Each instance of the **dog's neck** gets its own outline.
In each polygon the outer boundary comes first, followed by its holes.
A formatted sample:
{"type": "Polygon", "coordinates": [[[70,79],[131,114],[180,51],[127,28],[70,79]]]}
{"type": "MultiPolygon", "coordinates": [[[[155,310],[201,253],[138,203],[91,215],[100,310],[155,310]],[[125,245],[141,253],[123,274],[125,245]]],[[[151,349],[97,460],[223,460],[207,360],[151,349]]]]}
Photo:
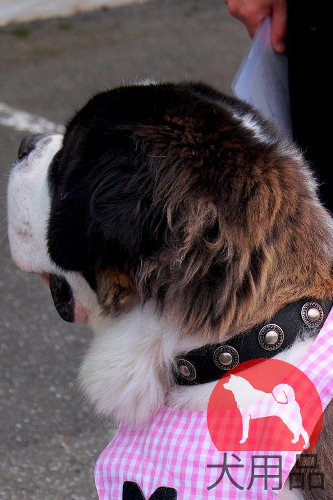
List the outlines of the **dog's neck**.
{"type": "MultiPolygon", "coordinates": [[[[203,346],[206,342],[199,336],[181,336],[178,329],[170,327],[156,312],[156,306],[152,301],[143,307],[138,305],[127,314],[114,318],[112,322],[96,318],[92,325],[96,334],[91,347],[81,369],[81,380],[86,393],[95,405],[98,412],[108,417],[113,416],[118,420],[140,424],[149,420],[163,404],[174,408],[194,410],[205,410],[210,396],[216,381],[192,386],[182,386],[175,384],[172,372],[175,358],[180,354],[203,346]]],[[[274,357],[296,365],[303,358],[315,339],[315,336],[299,337],[289,349],[282,351],[274,357]]]]}

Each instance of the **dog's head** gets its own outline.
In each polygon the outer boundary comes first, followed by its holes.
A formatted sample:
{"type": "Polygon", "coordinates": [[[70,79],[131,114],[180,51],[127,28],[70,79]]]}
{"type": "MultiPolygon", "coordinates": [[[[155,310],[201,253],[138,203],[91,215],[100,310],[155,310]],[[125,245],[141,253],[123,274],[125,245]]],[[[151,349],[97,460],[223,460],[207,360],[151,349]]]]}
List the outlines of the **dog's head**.
{"type": "Polygon", "coordinates": [[[216,336],[236,332],[238,327],[251,326],[289,301],[305,295],[327,295],[330,288],[331,247],[330,219],[319,203],[315,191],[315,184],[298,150],[279,137],[276,132],[247,106],[202,85],[182,84],[154,85],[125,87],[98,94],[70,121],[64,136],[54,135],[28,138],[21,146],[18,160],[11,174],[8,196],[9,212],[9,236],[13,258],[22,269],[49,276],[59,310],[69,320],[93,314],[112,315],[135,302],[153,298],[159,310],[185,333],[193,332],[216,336]]]}
{"type": "Polygon", "coordinates": [[[223,386],[226,390],[228,390],[232,391],[233,389],[233,385],[234,377],[236,377],[232,374],[231,374],[229,379],[228,382],[224,383],[223,386]]]}
{"type": "Polygon", "coordinates": [[[245,382],[245,388],[248,389],[248,382],[243,377],[232,374],[230,374],[228,382],[224,383],[223,386],[225,389],[231,391],[231,392],[244,389],[244,380],[245,382]]]}

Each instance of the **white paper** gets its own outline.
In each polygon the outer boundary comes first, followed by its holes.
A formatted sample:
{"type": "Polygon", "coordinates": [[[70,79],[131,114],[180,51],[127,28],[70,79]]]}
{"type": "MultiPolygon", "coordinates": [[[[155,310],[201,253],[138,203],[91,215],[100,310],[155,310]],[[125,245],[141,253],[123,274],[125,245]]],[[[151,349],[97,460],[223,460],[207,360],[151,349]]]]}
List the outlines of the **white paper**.
{"type": "Polygon", "coordinates": [[[260,111],[264,117],[272,121],[279,130],[283,133],[292,136],[288,82],[288,63],[286,54],[278,54],[272,49],[271,42],[271,18],[266,18],[260,26],[256,34],[252,43],[248,54],[242,63],[232,84],[232,88],[236,96],[250,104],[260,111]]]}

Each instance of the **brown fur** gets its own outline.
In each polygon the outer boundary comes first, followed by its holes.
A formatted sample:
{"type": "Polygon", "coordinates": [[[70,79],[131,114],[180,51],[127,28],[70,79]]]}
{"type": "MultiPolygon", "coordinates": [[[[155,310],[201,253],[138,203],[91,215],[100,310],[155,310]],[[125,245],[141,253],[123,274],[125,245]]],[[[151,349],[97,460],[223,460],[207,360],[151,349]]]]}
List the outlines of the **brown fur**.
{"type": "Polygon", "coordinates": [[[96,291],[98,300],[102,306],[105,314],[109,315],[117,312],[132,303],[134,295],[134,285],[130,278],[127,274],[121,272],[115,268],[110,267],[102,272],[97,272],[96,280],[97,284],[97,289],[96,291]]]}
{"type": "MultiPolygon", "coordinates": [[[[162,205],[161,224],[166,220],[163,241],[157,253],[141,258],[140,265],[128,271],[128,280],[133,280],[136,290],[143,301],[153,297],[164,315],[180,326],[184,334],[199,333],[206,338],[227,338],[270,318],[276,311],[292,301],[306,297],[321,298],[333,296],[333,282],[331,274],[333,247],[328,215],[318,201],[308,167],[302,160],[293,156],[294,150],[284,153],[278,142],[267,145],[254,140],[246,130],[210,120],[210,128],[206,135],[200,120],[180,118],[176,116],[165,115],[165,123],[155,127],[137,125],[133,130],[138,152],[145,151],[153,188],[152,217],[162,205]]],[[[118,308],[119,292],[123,301],[126,295],[134,293],[134,287],[117,287],[107,272],[106,282],[112,281],[98,294],[105,311],[118,308]]]]}
{"type": "Polygon", "coordinates": [[[276,311],[292,301],[305,297],[323,298],[333,296],[333,284],[331,273],[333,248],[327,212],[320,206],[311,183],[308,168],[302,161],[280,151],[278,144],[267,146],[254,141],[243,132],[243,136],[236,138],[235,132],[221,125],[213,135],[205,135],[192,130],[193,120],[183,122],[183,133],[170,127],[155,129],[141,127],[135,133],[154,143],[149,167],[154,171],[156,205],[163,203],[168,226],[165,236],[165,243],[158,253],[143,261],[135,277],[141,295],[146,298],[152,296],[156,299],[162,311],[181,326],[185,334],[198,332],[207,338],[218,337],[222,339],[235,334],[271,317],[276,311]]]}

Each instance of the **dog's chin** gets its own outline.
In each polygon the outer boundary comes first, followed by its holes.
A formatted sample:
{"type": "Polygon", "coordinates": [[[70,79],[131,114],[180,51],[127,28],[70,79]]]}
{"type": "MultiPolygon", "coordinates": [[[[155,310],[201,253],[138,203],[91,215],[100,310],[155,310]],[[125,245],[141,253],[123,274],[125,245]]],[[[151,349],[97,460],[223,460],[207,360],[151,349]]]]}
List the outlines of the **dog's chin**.
{"type": "MultiPolygon", "coordinates": [[[[25,272],[39,275],[46,286],[50,291],[55,307],[60,317],[67,322],[75,322],[83,324],[88,324],[89,316],[88,312],[77,297],[68,281],[63,277],[56,274],[43,272],[39,269],[33,252],[30,253],[34,256],[30,260],[26,256],[31,254],[28,252],[22,252],[16,237],[9,232],[11,253],[12,259],[19,269],[25,272]]],[[[50,269],[57,267],[48,263],[44,266],[50,269]]],[[[47,259],[40,258],[42,262],[47,259]]]]}

